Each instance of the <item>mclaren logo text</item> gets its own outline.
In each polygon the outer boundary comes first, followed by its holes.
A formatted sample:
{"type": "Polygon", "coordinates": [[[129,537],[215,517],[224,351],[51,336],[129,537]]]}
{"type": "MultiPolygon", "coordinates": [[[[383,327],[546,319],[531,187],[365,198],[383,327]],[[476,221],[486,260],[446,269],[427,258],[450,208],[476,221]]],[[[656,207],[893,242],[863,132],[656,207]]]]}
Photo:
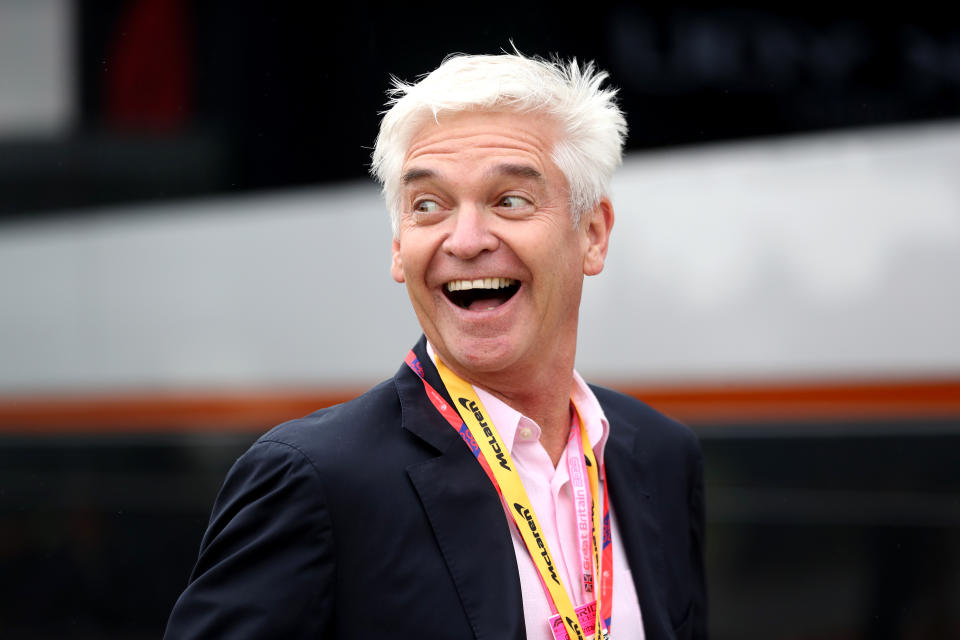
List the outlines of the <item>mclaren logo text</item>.
{"type": "Polygon", "coordinates": [[[533,535],[538,547],[550,573],[550,577],[558,584],[560,584],[550,556],[538,531],[530,510],[518,503],[514,503],[514,508],[526,521],[533,535]]]}
{"type": "Polygon", "coordinates": [[[582,632],[578,623],[572,620],[568,617],[565,617],[568,626],[573,629],[579,639],[583,638],[582,632]]]}
{"type": "Polygon", "coordinates": [[[457,399],[465,409],[473,413],[484,433],[489,439],[489,443],[494,452],[500,466],[506,470],[511,472],[511,469],[500,446],[494,433],[487,423],[482,413],[475,402],[462,397],[457,399]]]}

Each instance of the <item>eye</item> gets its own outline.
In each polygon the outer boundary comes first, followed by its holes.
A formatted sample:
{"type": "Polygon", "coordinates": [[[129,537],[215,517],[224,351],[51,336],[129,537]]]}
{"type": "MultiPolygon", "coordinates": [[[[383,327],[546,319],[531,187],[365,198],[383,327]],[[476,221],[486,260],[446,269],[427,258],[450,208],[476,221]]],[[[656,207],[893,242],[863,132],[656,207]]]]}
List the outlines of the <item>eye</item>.
{"type": "Polygon", "coordinates": [[[434,200],[425,199],[415,203],[414,206],[414,211],[421,213],[434,213],[440,210],[440,205],[434,200]]]}
{"type": "Polygon", "coordinates": [[[515,195],[508,195],[501,198],[498,206],[505,208],[510,208],[515,209],[530,205],[530,202],[525,198],[515,195]]]}

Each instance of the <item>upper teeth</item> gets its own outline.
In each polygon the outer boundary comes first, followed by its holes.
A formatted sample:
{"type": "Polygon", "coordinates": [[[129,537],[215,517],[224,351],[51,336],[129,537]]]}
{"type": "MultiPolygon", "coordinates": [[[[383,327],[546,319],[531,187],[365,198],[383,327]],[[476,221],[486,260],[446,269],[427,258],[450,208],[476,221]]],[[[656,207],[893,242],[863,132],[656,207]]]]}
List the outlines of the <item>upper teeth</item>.
{"type": "Polygon", "coordinates": [[[516,281],[510,278],[496,277],[492,278],[485,278],[470,280],[457,280],[446,283],[448,291],[468,290],[477,288],[494,289],[506,288],[513,285],[516,281]]]}

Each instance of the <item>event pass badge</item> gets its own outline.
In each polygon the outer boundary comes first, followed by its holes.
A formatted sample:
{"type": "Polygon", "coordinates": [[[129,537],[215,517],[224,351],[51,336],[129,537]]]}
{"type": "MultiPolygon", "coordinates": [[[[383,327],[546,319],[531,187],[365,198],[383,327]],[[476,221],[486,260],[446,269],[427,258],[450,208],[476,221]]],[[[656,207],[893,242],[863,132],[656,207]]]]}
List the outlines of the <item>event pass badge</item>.
{"type": "MultiPolygon", "coordinates": [[[[585,637],[595,637],[596,625],[596,601],[592,601],[575,609],[579,625],[585,637]]],[[[569,640],[569,635],[560,614],[556,614],[547,619],[555,640],[569,640]]],[[[597,640],[611,640],[609,635],[605,630],[597,640]]]]}

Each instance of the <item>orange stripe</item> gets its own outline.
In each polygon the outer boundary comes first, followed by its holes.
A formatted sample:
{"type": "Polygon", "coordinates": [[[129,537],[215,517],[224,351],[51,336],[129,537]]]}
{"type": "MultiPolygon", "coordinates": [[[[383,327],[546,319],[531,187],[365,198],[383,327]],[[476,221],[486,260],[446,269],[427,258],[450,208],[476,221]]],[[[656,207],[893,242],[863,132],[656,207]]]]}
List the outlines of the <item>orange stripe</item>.
{"type": "Polygon", "coordinates": [[[69,395],[39,395],[0,399],[0,432],[31,433],[112,432],[116,433],[166,431],[263,431],[280,422],[308,414],[319,408],[342,402],[361,393],[362,389],[309,391],[303,390],[128,393],[69,395]]]}
{"type": "Polygon", "coordinates": [[[913,381],[851,382],[752,385],[734,384],[714,387],[636,388],[627,391],[663,412],[689,424],[744,423],[791,423],[828,420],[899,420],[915,418],[960,418],[960,380],[913,381]]]}
{"type": "MultiPolygon", "coordinates": [[[[349,399],[363,392],[361,388],[344,389],[129,393],[0,397],[0,432],[28,434],[55,433],[112,433],[187,431],[263,431],[273,425],[349,399]]],[[[650,404],[661,411],[691,425],[769,423],[793,423],[824,420],[898,420],[916,418],[960,418],[960,379],[956,380],[822,383],[655,387],[612,385],[650,404]]]]}

